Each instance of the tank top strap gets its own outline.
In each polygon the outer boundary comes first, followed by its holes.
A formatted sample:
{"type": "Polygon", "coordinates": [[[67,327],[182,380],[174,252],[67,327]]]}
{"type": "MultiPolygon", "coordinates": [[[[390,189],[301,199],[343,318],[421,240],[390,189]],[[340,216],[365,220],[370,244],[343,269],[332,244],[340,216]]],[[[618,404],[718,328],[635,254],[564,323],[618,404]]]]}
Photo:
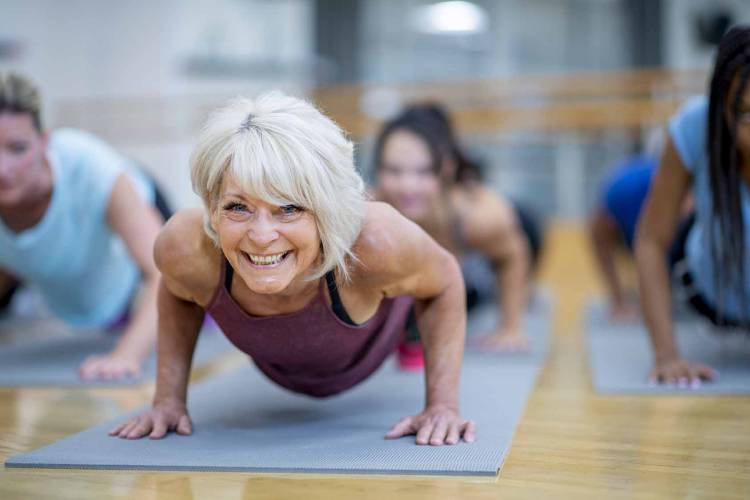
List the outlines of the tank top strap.
{"type": "Polygon", "coordinates": [[[222,271],[222,278],[221,282],[224,288],[228,294],[231,294],[232,281],[234,273],[234,269],[226,258],[222,253],[223,260],[222,271]]]}
{"type": "Polygon", "coordinates": [[[207,312],[213,307],[223,293],[229,294],[231,290],[231,284],[234,271],[222,252],[220,267],[220,274],[217,286],[216,287],[211,298],[206,307],[207,312]]]}
{"type": "Polygon", "coordinates": [[[341,300],[336,281],[334,271],[330,270],[325,274],[325,278],[330,296],[331,300],[331,306],[334,313],[338,318],[349,325],[356,326],[356,323],[351,318],[345,309],[341,300]]]}

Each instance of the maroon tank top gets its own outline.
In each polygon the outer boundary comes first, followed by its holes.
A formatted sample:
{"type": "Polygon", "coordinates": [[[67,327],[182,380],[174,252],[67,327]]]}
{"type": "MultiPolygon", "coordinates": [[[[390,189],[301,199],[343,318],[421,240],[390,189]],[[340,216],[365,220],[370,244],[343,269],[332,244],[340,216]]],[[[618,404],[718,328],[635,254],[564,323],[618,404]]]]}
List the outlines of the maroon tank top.
{"type": "Polygon", "coordinates": [[[402,337],[413,300],[410,296],[383,299],[374,316],[361,325],[349,325],[337,317],[325,297],[324,282],[322,278],[318,295],[301,310],[288,314],[264,317],[250,315],[239,306],[231,296],[225,283],[228,263],[225,258],[222,265],[220,284],[206,308],[226,336],[236,347],[245,352],[268,378],[291,391],[315,397],[327,397],[341,392],[361,382],[374,372],[393,351],[402,337]]]}

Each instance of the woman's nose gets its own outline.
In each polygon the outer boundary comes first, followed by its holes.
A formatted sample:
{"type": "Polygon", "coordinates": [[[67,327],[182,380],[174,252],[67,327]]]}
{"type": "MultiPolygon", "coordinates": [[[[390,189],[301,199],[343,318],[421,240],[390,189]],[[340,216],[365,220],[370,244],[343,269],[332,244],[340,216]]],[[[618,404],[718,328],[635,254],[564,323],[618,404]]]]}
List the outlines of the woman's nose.
{"type": "Polygon", "coordinates": [[[268,246],[276,240],[279,236],[275,223],[272,218],[267,215],[260,214],[248,231],[248,237],[254,244],[260,247],[264,247],[268,246]]]}

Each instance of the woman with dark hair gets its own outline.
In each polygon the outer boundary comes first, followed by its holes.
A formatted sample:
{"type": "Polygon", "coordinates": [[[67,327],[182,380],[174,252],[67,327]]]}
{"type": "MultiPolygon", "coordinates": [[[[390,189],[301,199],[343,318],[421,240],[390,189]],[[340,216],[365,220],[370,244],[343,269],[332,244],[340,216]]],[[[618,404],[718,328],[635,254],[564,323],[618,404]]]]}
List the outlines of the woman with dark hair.
{"type": "Polygon", "coordinates": [[[375,164],[377,171],[377,198],[391,204],[407,217],[415,222],[442,245],[461,260],[467,285],[467,305],[471,308],[477,301],[481,285],[470,278],[470,263],[478,261],[467,257],[481,255],[492,264],[490,294],[497,287],[502,322],[496,331],[482,338],[479,343],[485,348],[511,351],[528,349],[528,340],[523,331],[522,318],[527,302],[530,277],[536,263],[541,243],[541,234],[538,226],[531,214],[482,185],[478,166],[465,155],[454,134],[448,115],[437,105],[428,104],[411,106],[383,127],[375,147],[375,164]]]}
{"type": "Polygon", "coordinates": [[[682,284],[689,293],[689,303],[717,326],[733,326],[747,329],[750,325],[748,258],[747,247],[750,243],[750,191],[750,89],[747,84],[750,71],[750,25],[730,29],[719,45],[710,87],[709,99],[697,98],[688,101],[669,123],[669,137],[639,224],[636,251],[642,306],[655,353],[655,365],[650,378],[655,382],[697,385],[701,379],[712,379],[717,375],[710,367],[682,359],[674,339],[672,318],[670,312],[670,282],[666,254],[676,233],[678,243],[670,256],[682,284]],[[694,193],[695,217],[677,231],[681,204],[690,189],[694,193]]]}

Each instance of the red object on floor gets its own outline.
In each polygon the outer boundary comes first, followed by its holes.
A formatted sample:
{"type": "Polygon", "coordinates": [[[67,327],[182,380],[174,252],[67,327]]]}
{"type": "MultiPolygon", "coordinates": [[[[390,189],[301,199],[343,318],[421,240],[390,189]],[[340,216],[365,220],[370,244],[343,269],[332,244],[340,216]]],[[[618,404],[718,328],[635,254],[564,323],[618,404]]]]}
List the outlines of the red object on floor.
{"type": "Polygon", "coordinates": [[[424,355],[421,342],[403,342],[398,346],[397,353],[398,366],[400,370],[416,372],[424,370],[424,355]]]}

